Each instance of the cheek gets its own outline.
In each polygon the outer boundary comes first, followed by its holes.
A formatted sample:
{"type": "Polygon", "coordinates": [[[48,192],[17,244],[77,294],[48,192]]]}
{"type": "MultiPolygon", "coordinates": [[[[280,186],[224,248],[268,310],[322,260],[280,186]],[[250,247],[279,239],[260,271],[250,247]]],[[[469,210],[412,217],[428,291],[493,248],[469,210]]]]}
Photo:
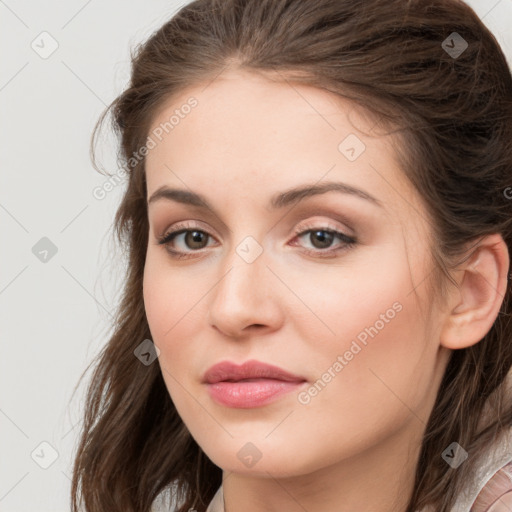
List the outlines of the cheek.
{"type": "MultiPolygon", "coordinates": [[[[153,340],[161,351],[160,362],[163,377],[177,410],[198,442],[221,464],[228,460],[235,465],[233,445],[245,439],[261,439],[261,432],[272,432],[272,436],[259,441],[258,446],[265,454],[270,464],[288,464],[291,459],[301,466],[297,471],[307,471],[355,454],[395,431],[415,413],[426,421],[419,409],[427,406],[435,353],[433,340],[428,339],[411,278],[407,258],[397,251],[372,251],[337,266],[315,264],[289,265],[271,265],[272,269],[287,286],[274,286],[272,298],[282,321],[280,344],[273,344],[265,354],[287,364],[298,371],[302,368],[312,385],[301,395],[292,397],[287,404],[293,411],[293,421],[281,422],[289,410],[252,421],[225,421],[229,431],[236,439],[236,443],[206,413],[211,405],[198,389],[198,360],[205,366],[213,359],[205,340],[216,340],[205,320],[214,295],[207,294],[219,279],[212,267],[183,271],[158,258],[148,258],[144,278],[144,297],[146,312],[153,340]],[[302,460],[296,461],[297,446],[301,446],[302,460]]],[[[413,271],[415,282],[421,282],[426,273],[417,266],[413,271]]],[[[217,356],[226,349],[219,341],[217,356]]],[[[422,301],[423,287],[415,289],[422,301]]],[[[269,282],[276,277],[269,273],[269,282]]]]}
{"type": "MultiPolygon", "coordinates": [[[[369,421],[381,404],[401,405],[397,396],[407,398],[412,404],[420,404],[423,394],[427,391],[435,364],[435,339],[428,338],[428,326],[424,320],[420,303],[426,299],[423,295],[425,289],[420,286],[415,291],[405,254],[381,252],[379,261],[364,263],[349,273],[338,271],[338,278],[330,268],[331,275],[313,280],[297,277],[295,281],[297,294],[307,297],[306,301],[313,314],[305,312],[304,308],[293,317],[292,324],[301,326],[300,338],[304,345],[300,348],[303,360],[307,360],[311,375],[316,381],[304,398],[304,402],[315,402],[321,408],[327,408],[329,403],[343,403],[349,410],[358,411],[358,416],[368,414],[369,421]]],[[[413,270],[414,281],[420,281],[425,274],[420,267],[413,270]]]]}
{"type": "MultiPolygon", "coordinates": [[[[291,322],[302,326],[308,331],[303,333],[302,339],[314,342],[315,351],[323,352],[323,346],[328,353],[333,350],[348,349],[347,342],[357,339],[362,346],[370,346],[371,341],[383,340],[390,337],[397,328],[407,330],[412,327],[419,314],[417,298],[413,291],[414,287],[405,255],[394,252],[380,252],[377,260],[368,250],[368,254],[359,257],[341,267],[334,267],[314,272],[298,272],[287,275],[287,281],[293,283],[293,290],[297,296],[304,299],[301,304],[295,300],[293,306],[288,312],[291,322]],[[316,343],[319,338],[323,343],[316,343]],[[408,322],[413,318],[413,323],[408,322]]],[[[405,341],[399,335],[393,345],[398,347],[405,341]]],[[[423,277],[422,269],[415,269],[415,273],[423,277]]]]}
{"type": "MultiPolygon", "coordinates": [[[[394,251],[381,251],[377,262],[374,257],[375,251],[367,257],[363,254],[338,266],[311,264],[307,269],[297,266],[274,265],[274,270],[289,287],[283,286],[275,289],[274,300],[283,317],[283,329],[295,335],[281,337],[295,340],[287,349],[296,352],[298,366],[307,360],[313,374],[322,375],[342,356],[345,376],[355,386],[367,386],[369,368],[382,369],[386,374],[417,365],[423,345],[419,337],[422,328],[420,313],[405,254],[394,251]],[[365,365],[365,372],[345,371],[365,365]]],[[[184,374],[194,351],[200,348],[196,343],[208,336],[205,320],[210,302],[208,292],[216,282],[216,274],[199,269],[182,271],[170,265],[165,256],[156,252],[148,253],[144,276],[144,298],[146,313],[153,340],[162,353],[162,359],[172,372],[184,374]]],[[[418,275],[422,274],[421,269],[415,269],[418,275]]]]}
{"type": "MultiPolygon", "coordinates": [[[[411,281],[407,263],[398,259],[393,262],[380,261],[389,265],[367,267],[365,272],[341,277],[336,281],[325,279],[322,290],[303,280],[302,292],[308,291],[308,305],[322,321],[310,314],[296,312],[290,323],[300,327],[301,346],[296,349],[288,348],[298,361],[306,362],[311,385],[296,396],[292,423],[273,431],[273,444],[264,445],[269,453],[278,445],[284,458],[293,456],[294,447],[302,445],[305,463],[309,469],[335,462],[343,457],[349,457],[386,438],[410,421],[417,421],[415,416],[426,423],[432,398],[431,393],[435,363],[435,343],[426,336],[426,328],[411,281]]],[[[294,288],[299,295],[302,289],[294,288]]],[[[418,288],[419,300],[423,298],[418,288]]]]}
{"type": "Polygon", "coordinates": [[[160,351],[159,360],[164,378],[168,383],[170,391],[179,385],[174,380],[171,375],[181,382],[186,378],[191,378],[191,361],[197,360],[197,347],[194,340],[205,339],[199,333],[204,330],[207,307],[205,293],[211,287],[203,277],[189,272],[180,272],[179,268],[171,266],[164,255],[156,254],[148,254],[144,272],[143,291],[145,310],[153,341],[160,351]]]}
{"type": "Polygon", "coordinates": [[[194,336],[193,327],[199,324],[194,319],[200,306],[201,291],[194,291],[189,282],[185,283],[178,272],[171,270],[167,265],[147,259],[144,275],[143,292],[146,315],[153,341],[160,351],[158,360],[164,381],[170,396],[181,417],[188,417],[194,405],[185,389],[189,389],[187,381],[192,375],[190,366],[194,358],[193,345],[191,341],[194,336]]]}
{"type": "Polygon", "coordinates": [[[164,349],[163,342],[166,338],[173,335],[175,321],[174,314],[179,303],[177,299],[178,294],[171,291],[175,288],[169,278],[169,274],[164,265],[160,264],[148,254],[146,261],[144,272],[143,287],[144,307],[149,326],[154,342],[160,350],[164,349]]]}
{"type": "Polygon", "coordinates": [[[149,249],[144,270],[143,290],[145,309],[150,329],[156,341],[163,341],[174,338],[177,332],[190,322],[189,318],[194,316],[196,308],[201,308],[201,296],[205,293],[204,289],[206,285],[198,287],[198,281],[194,281],[194,277],[188,272],[180,271],[179,267],[174,267],[170,265],[164,250],[156,249],[149,249]]]}

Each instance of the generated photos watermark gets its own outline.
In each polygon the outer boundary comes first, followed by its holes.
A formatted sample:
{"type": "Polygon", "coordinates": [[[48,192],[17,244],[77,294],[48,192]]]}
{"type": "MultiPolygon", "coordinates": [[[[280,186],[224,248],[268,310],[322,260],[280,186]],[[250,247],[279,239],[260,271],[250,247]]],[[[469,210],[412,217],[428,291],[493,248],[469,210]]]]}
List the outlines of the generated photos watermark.
{"type": "Polygon", "coordinates": [[[306,405],[324,389],[350,362],[368,343],[368,338],[373,338],[390,323],[403,308],[400,302],[396,301],[385,312],[379,315],[379,319],[375,321],[373,325],[364,328],[351,343],[350,347],[342,355],[338,355],[336,359],[315,382],[307,389],[300,392],[297,396],[299,403],[306,405]]]}

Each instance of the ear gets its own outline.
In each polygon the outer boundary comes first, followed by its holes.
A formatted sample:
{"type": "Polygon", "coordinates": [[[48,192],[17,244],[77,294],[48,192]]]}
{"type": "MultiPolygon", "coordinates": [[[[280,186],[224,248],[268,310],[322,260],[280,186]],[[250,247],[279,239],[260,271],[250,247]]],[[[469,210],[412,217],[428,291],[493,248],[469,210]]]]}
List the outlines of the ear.
{"type": "Polygon", "coordinates": [[[447,314],[441,330],[440,342],[442,346],[451,349],[462,349],[478,343],[488,333],[497,317],[506,292],[509,267],[509,255],[507,246],[500,234],[486,235],[473,251],[471,255],[461,266],[458,271],[458,287],[447,302],[448,306],[447,314]]]}

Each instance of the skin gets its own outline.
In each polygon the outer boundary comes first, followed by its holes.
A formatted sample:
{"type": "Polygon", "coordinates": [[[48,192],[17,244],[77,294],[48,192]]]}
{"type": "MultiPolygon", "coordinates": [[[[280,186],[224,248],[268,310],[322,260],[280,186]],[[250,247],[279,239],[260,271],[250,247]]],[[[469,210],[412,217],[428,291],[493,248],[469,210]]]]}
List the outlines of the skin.
{"type": "Polygon", "coordinates": [[[351,104],[328,91],[234,70],[224,73],[211,83],[189,89],[169,100],[156,114],[151,129],[164,122],[193,95],[199,104],[146,155],[148,199],[162,184],[203,194],[216,213],[162,198],[148,207],[149,234],[144,280],[144,302],[152,336],[160,351],[159,362],[168,391],[189,431],[208,457],[223,470],[225,511],[351,512],[355,510],[403,512],[410,496],[423,433],[451,350],[476,343],[493,324],[503,295],[508,265],[506,246],[498,235],[483,240],[480,251],[455,276],[461,286],[450,291],[442,308],[434,304],[425,284],[433,265],[429,256],[430,230],[421,196],[409,185],[396,162],[391,136],[372,134],[373,123],[351,104]],[[214,364],[226,360],[239,364],[251,358],[273,364],[308,380],[300,390],[309,390],[366,327],[372,326],[396,303],[402,308],[345,366],[305,405],[294,391],[267,405],[250,409],[232,409],[213,402],[201,381],[205,371],[214,364]],[[381,206],[356,196],[332,191],[275,211],[267,205],[273,194],[304,184],[316,184],[328,181],[344,182],[378,198],[381,206]],[[313,233],[297,236],[295,230],[330,228],[357,238],[357,244],[326,259],[320,253],[345,246],[337,237],[325,250],[313,233]],[[195,244],[180,234],[170,245],[191,257],[175,260],[158,238],[173,230],[178,222],[212,235],[195,244]],[[356,134],[367,147],[352,163],[337,148],[348,134],[356,134]],[[263,252],[248,264],[235,250],[248,235],[255,239],[263,252]],[[262,456],[249,468],[236,455],[250,441],[262,456]]]}

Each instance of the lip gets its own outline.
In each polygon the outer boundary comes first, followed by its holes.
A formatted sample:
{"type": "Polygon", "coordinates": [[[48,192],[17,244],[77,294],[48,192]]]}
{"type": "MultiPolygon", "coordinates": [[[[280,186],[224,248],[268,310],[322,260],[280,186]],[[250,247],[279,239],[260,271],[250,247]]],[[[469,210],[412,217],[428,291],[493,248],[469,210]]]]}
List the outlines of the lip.
{"type": "Polygon", "coordinates": [[[212,399],[224,406],[236,408],[248,408],[259,407],[274,401],[282,395],[296,390],[306,382],[305,378],[293,374],[273,365],[251,360],[239,365],[226,361],[216,364],[206,371],[203,378],[203,384],[205,384],[212,399]]]}

